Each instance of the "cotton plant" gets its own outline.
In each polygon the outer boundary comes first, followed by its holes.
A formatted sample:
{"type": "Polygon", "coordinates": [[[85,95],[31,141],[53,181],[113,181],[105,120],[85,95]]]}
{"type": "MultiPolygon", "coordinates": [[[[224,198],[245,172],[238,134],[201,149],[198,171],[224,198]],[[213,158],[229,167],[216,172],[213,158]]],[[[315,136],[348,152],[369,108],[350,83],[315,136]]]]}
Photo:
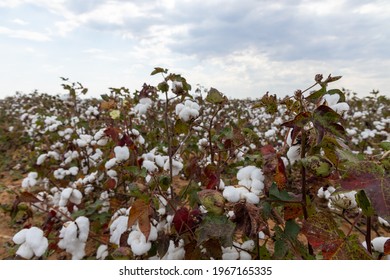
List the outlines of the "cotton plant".
{"type": "Polygon", "coordinates": [[[69,221],[65,223],[60,231],[58,246],[60,248],[66,250],[66,252],[71,254],[73,260],[78,260],[82,259],[85,255],[85,250],[86,242],[88,238],[89,234],[89,228],[90,224],[89,219],[83,216],[79,216],[75,221],[69,221]]]}
{"type": "Polygon", "coordinates": [[[14,235],[12,240],[16,244],[20,245],[17,251],[16,250],[16,255],[26,259],[30,259],[34,257],[41,257],[46,251],[48,247],[48,239],[44,236],[44,232],[40,229],[36,227],[32,227],[28,229],[23,229],[14,235]]]}
{"type": "MultiPolygon", "coordinates": [[[[390,237],[385,237],[381,236],[379,237],[375,237],[375,238],[371,240],[371,246],[372,248],[375,252],[383,254],[385,251],[385,243],[389,241],[387,240],[390,240],[390,237]]],[[[367,250],[367,245],[366,241],[365,240],[362,244],[367,250]]],[[[390,254],[389,254],[385,256],[386,261],[387,260],[390,260],[390,254]]]]}
{"type": "Polygon", "coordinates": [[[139,102],[133,109],[134,112],[139,115],[145,115],[147,112],[151,107],[153,103],[153,101],[149,98],[145,97],[140,99],[139,102]]]}
{"type": "Polygon", "coordinates": [[[340,98],[340,95],[336,93],[336,94],[329,95],[331,94],[326,94],[322,97],[322,101],[325,103],[332,109],[336,112],[340,114],[341,114],[350,110],[348,103],[344,102],[339,102],[340,98]]]}

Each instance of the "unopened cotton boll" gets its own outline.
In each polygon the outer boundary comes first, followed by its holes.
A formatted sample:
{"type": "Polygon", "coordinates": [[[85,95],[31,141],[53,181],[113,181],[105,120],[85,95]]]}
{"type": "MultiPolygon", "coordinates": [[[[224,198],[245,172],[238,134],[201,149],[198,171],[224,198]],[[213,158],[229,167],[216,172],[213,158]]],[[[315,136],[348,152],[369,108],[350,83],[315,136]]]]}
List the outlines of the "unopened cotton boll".
{"type": "Polygon", "coordinates": [[[128,147],[126,146],[120,147],[122,146],[116,146],[114,149],[115,157],[117,160],[119,162],[128,160],[130,156],[130,153],[128,147]]]}

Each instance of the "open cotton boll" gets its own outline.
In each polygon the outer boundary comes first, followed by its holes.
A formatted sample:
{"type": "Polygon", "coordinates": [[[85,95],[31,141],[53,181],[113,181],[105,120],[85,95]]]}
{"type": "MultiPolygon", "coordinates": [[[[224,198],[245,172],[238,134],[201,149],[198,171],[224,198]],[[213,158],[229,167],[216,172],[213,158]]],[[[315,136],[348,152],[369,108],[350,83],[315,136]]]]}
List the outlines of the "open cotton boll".
{"type": "Polygon", "coordinates": [[[115,166],[117,162],[117,157],[116,159],[115,157],[111,159],[105,163],[105,167],[106,169],[110,169],[115,166]]]}
{"type": "Polygon", "coordinates": [[[121,235],[129,228],[127,227],[128,221],[128,217],[126,216],[119,216],[114,220],[110,226],[110,239],[109,241],[114,244],[119,245],[121,235]]]}
{"type": "Polygon", "coordinates": [[[146,241],[145,237],[140,231],[136,230],[132,231],[131,231],[128,237],[127,243],[129,244],[134,255],[142,255],[148,252],[151,248],[151,243],[146,241]]]}
{"type": "Polygon", "coordinates": [[[116,146],[114,149],[115,157],[119,162],[128,160],[130,156],[129,148],[126,146],[120,147],[122,146],[116,146]]]}
{"type": "Polygon", "coordinates": [[[382,225],[386,227],[390,227],[389,221],[388,223],[385,219],[384,219],[380,217],[378,217],[378,222],[382,225]]]}
{"type": "Polygon", "coordinates": [[[239,181],[241,181],[251,179],[251,173],[257,168],[254,166],[247,166],[243,168],[242,168],[238,171],[236,176],[239,181]]]}
{"type": "Polygon", "coordinates": [[[96,255],[96,259],[100,260],[104,260],[108,255],[108,246],[103,244],[98,247],[96,255]]]}
{"type": "Polygon", "coordinates": [[[232,202],[234,203],[239,201],[240,200],[241,192],[233,186],[226,186],[224,189],[222,194],[224,198],[230,202],[232,202]]]}
{"type": "Polygon", "coordinates": [[[134,112],[140,115],[146,114],[147,110],[151,107],[152,103],[152,100],[149,98],[142,98],[138,101],[140,102],[134,107],[134,112]]]}
{"type": "Polygon", "coordinates": [[[24,229],[20,231],[13,237],[13,241],[17,244],[21,244],[16,253],[18,255],[26,259],[31,259],[34,255],[38,257],[42,256],[47,249],[48,245],[48,241],[44,234],[42,230],[36,227],[32,227],[29,229],[24,229]]]}
{"type": "Polygon", "coordinates": [[[66,206],[68,202],[68,200],[73,203],[77,205],[81,203],[82,198],[82,194],[79,190],[71,188],[65,188],[61,193],[59,204],[59,206],[66,206]]]}
{"type": "Polygon", "coordinates": [[[300,158],[300,146],[298,145],[293,145],[295,146],[291,146],[287,152],[287,155],[286,155],[289,160],[292,166],[297,160],[301,159],[300,158]]]}
{"type": "Polygon", "coordinates": [[[248,252],[244,251],[240,251],[239,255],[240,253],[240,255],[239,259],[242,260],[252,260],[252,258],[250,254],[248,252]]]}
{"type": "MultiPolygon", "coordinates": [[[[176,160],[172,160],[172,170],[173,176],[177,176],[183,168],[183,164],[180,162],[176,160]]],[[[164,165],[164,170],[167,171],[169,170],[169,160],[167,159],[164,165]]]]}
{"type": "Polygon", "coordinates": [[[222,259],[225,260],[235,260],[239,259],[240,255],[236,248],[232,247],[227,247],[229,248],[222,248],[222,259]]]}
{"type": "Polygon", "coordinates": [[[155,172],[159,169],[158,168],[154,162],[149,160],[144,160],[142,164],[142,167],[146,168],[150,174],[151,173],[155,172]]]}
{"type": "Polygon", "coordinates": [[[259,203],[260,199],[255,193],[251,192],[248,192],[244,194],[244,197],[247,202],[252,204],[256,204],[259,203]]]}
{"type": "Polygon", "coordinates": [[[372,246],[374,250],[380,253],[384,253],[384,246],[388,239],[389,241],[390,237],[375,237],[371,242],[372,246]]]}
{"type": "Polygon", "coordinates": [[[185,252],[184,247],[183,249],[184,243],[182,239],[179,242],[178,246],[176,246],[173,240],[170,240],[169,246],[167,252],[161,259],[166,260],[183,260],[185,256],[185,252]]]}
{"type": "Polygon", "coordinates": [[[88,238],[89,232],[89,227],[90,223],[88,218],[83,216],[79,216],[75,221],[78,227],[78,239],[81,241],[86,242],[88,238]]]}
{"type": "Polygon", "coordinates": [[[38,176],[38,173],[34,172],[30,172],[26,178],[24,179],[23,180],[21,186],[24,188],[34,187],[36,185],[38,176]]]}
{"type": "Polygon", "coordinates": [[[73,222],[69,222],[65,223],[60,231],[60,240],[58,243],[58,248],[65,249],[68,253],[72,254],[72,259],[77,260],[82,259],[85,255],[85,247],[86,243],[89,233],[89,221],[87,217],[80,216],[73,222]]]}

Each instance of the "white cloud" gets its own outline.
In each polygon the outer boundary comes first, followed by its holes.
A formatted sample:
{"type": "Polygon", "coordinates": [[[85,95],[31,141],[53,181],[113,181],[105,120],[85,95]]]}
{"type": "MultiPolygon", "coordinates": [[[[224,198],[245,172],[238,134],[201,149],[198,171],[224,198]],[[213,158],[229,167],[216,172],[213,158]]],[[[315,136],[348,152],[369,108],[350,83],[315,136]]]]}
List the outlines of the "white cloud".
{"type": "Polygon", "coordinates": [[[3,34],[9,36],[7,37],[22,39],[34,41],[44,42],[45,41],[49,41],[52,39],[46,34],[45,34],[38,32],[26,30],[18,29],[12,29],[5,27],[0,26],[0,34],[3,34]]]}
{"type": "Polygon", "coordinates": [[[28,22],[25,21],[19,18],[16,18],[12,20],[12,22],[18,25],[22,25],[23,26],[28,25],[28,22]]]}

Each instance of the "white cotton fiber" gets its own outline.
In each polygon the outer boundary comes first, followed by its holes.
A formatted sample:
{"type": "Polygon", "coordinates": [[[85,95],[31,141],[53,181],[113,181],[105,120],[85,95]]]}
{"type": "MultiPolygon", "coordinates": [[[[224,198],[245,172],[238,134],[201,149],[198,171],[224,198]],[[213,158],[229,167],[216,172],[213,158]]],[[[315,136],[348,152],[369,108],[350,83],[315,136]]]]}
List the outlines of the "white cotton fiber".
{"type": "Polygon", "coordinates": [[[128,244],[129,244],[134,255],[142,255],[148,252],[151,248],[151,244],[150,242],[146,242],[145,236],[139,231],[138,230],[134,230],[129,234],[128,239],[128,244]]]}
{"type": "Polygon", "coordinates": [[[255,204],[259,203],[260,199],[259,198],[256,194],[252,192],[247,192],[249,193],[245,193],[244,196],[245,200],[249,203],[255,204]]]}
{"type": "Polygon", "coordinates": [[[126,146],[120,147],[122,146],[116,146],[114,149],[115,157],[117,160],[119,162],[128,160],[130,155],[128,147],[126,146]]]}
{"type": "Polygon", "coordinates": [[[238,202],[240,199],[240,194],[242,193],[233,186],[226,186],[224,189],[222,194],[224,198],[230,202],[238,202]]]}
{"type": "Polygon", "coordinates": [[[105,167],[106,169],[110,169],[115,166],[117,162],[117,157],[116,159],[115,157],[111,159],[105,163],[105,167]]]}
{"type": "Polygon", "coordinates": [[[13,237],[13,241],[17,244],[21,244],[16,253],[18,255],[26,259],[31,259],[34,255],[38,257],[43,255],[47,249],[48,245],[48,241],[44,234],[42,230],[36,227],[32,227],[28,229],[24,229],[20,231],[13,237]]]}
{"type": "Polygon", "coordinates": [[[157,171],[158,169],[158,168],[154,162],[149,160],[144,160],[142,166],[143,167],[147,169],[148,171],[148,172],[152,173],[157,171]]]}
{"type": "Polygon", "coordinates": [[[111,243],[119,245],[120,237],[123,233],[127,230],[128,218],[127,216],[120,216],[114,220],[110,226],[110,241],[111,243]]]}
{"type": "Polygon", "coordinates": [[[108,246],[103,244],[98,247],[96,255],[96,259],[100,260],[104,260],[108,255],[108,246]]]}

